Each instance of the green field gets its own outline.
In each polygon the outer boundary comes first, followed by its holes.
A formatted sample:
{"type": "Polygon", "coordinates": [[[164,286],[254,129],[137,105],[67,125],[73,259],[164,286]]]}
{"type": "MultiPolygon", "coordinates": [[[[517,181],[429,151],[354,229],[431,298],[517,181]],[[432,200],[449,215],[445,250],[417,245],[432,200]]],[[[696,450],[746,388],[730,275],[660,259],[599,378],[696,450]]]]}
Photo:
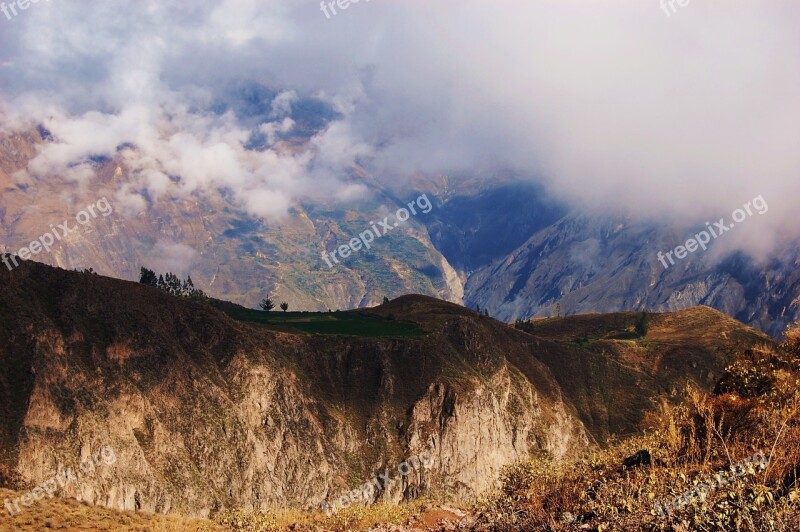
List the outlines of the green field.
{"type": "Polygon", "coordinates": [[[289,332],[328,335],[339,335],[373,337],[398,337],[421,336],[426,333],[416,324],[411,322],[388,319],[361,311],[353,311],[322,313],[316,312],[288,312],[276,311],[266,312],[250,309],[227,302],[219,301],[211,301],[212,304],[237,321],[253,323],[274,330],[289,332]]]}

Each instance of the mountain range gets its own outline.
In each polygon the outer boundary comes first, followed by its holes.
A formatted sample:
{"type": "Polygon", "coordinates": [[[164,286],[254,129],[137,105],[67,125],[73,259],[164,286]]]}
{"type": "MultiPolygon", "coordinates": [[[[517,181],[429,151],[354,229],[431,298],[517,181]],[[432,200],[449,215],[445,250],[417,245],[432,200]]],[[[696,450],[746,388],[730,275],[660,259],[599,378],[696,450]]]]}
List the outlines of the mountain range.
{"type": "MultiPolygon", "coordinates": [[[[800,316],[800,246],[790,243],[766,262],[735,251],[712,261],[704,255],[693,256],[666,270],[656,258],[658,251],[670,249],[691,233],[686,230],[624,216],[584,214],[550,197],[543,189],[504,175],[492,180],[477,177],[417,176],[403,188],[392,189],[360,167],[352,167],[353,179],[368,190],[364,198],[349,207],[334,199],[297,202],[284,219],[265,221],[239,208],[224,191],[153,199],[143,206],[132,206],[116,197],[131,181],[123,152],[136,146],[120,146],[118,154],[102,154],[87,161],[96,177],[77,187],[66,179],[41,178],[26,169],[41,147],[56,140],[44,127],[0,135],[0,227],[6,252],[16,252],[49,230],[49,226],[74,217],[79,210],[105,196],[115,208],[114,214],[67,236],[48,253],[37,255],[34,260],[70,269],[90,268],[113,277],[137,280],[141,265],[192,277],[196,285],[211,295],[252,307],[269,294],[273,299],[290,303],[292,309],[316,311],[367,307],[406,293],[419,293],[486,310],[503,321],[563,314],[646,310],[667,312],[705,304],[775,337],[800,316]],[[335,250],[422,194],[427,194],[434,206],[430,212],[417,214],[372,245],[330,268],[322,252],[335,250]]],[[[295,128],[285,136],[286,149],[305,142],[328,121],[334,112],[312,99],[295,109],[295,128]]],[[[245,116],[264,106],[274,94],[245,87],[235,110],[245,116]]],[[[260,149],[256,138],[250,149],[260,149]]]]}

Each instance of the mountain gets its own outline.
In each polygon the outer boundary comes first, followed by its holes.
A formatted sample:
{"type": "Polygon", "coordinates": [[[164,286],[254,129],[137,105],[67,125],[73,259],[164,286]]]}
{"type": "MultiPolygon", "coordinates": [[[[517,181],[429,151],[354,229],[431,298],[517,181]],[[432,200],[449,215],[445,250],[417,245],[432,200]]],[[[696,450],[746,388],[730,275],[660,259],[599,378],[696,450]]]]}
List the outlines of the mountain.
{"type": "Polygon", "coordinates": [[[508,321],[556,314],[556,304],[565,313],[609,312],[624,310],[674,311],[698,305],[706,305],[775,336],[780,336],[786,327],[800,318],[800,246],[791,246],[762,265],[743,253],[733,253],[716,263],[706,264],[703,256],[691,257],[666,270],[656,258],[657,251],[672,248],[682,235],[673,229],[623,218],[588,216],[571,212],[552,224],[535,232],[520,246],[473,273],[465,285],[465,302],[489,308],[496,317],[508,321]]]}
{"type": "Polygon", "coordinates": [[[533,331],[524,332],[458,305],[422,296],[405,296],[373,309],[352,312],[265,314],[221,302],[177,298],[149,286],[25,262],[12,272],[0,271],[0,416],[0,485],[20,489],[36,486],[102,448],[112,448],[116,459],[93,476],[64,486],[62,495],[113,508],[206,517],[227,508],[319,507],[412,457],[430,453],[432,464],[389,482],[370,495],[375,500],[395,502],[427,494],[448,500],[465,501],[494,486],[502,466],[541,451],[557,459],[583,452],[614,431],[638,430],[638,421],[663,389],[694,381],[705,390],[733,357],[734,346],[754,346],[770,339],[709,309],[653,316],[647,342],[631,338],[631,314],[560,318],[532,323],[533,331]],[[624,414],[613,414],[628,396],[607,397],[628,381],[633,387],[624,414]],[[324,334],[303,331],[314,322],[326,324],[324,334]]]}
{"type": "Polygon", "coordinates": [[[402,206],[419,195],[401,199],[375,185],[370,188],[375,200],[363,207],[346,210],[334,203],[298,204],[282,221],[266,222],[234,206],[224,191],[185,198],[165,197],[142,206],[116,201],[117,193],[129,187],[130,175],[121,154],[89,161],[97,176],[89,186],[78,187],[67,179],[24,177],[19,175],[36,152],[35,145],[52,141],[42,128],[0,137],[0,251],[14,253],[67,219],[74,228],[76,215],[105,196],[114,210],[109,217],[99,217],[56,243],[51,252],[38,254],[33,260],[66,268],[87,268],[119,278],[137,279],[142,265],[163,271],[174,270],[182,276],[190,273],[197,286],[207,293],[253,307],[268,294],[280,301],[288,301],[295,309],[322,310],[374,305],[387,296],[394,297],[407,293],[423,293],[453,301],[462,301],[463,282],[433,245],[418,215],[378,240],[370,253],[364,251],[331,268],[322,259],[322,252],[336,249],[384,218],[384,204],[402,206]]]}

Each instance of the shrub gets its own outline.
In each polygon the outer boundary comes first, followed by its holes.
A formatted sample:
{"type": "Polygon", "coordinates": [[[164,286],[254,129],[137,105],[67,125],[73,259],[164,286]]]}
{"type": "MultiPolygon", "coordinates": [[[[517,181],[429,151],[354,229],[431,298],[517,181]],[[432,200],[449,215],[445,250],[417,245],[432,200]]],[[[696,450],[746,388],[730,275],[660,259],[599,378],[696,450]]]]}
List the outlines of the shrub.
{"type": "Polygon", "coordinates": [[[650,320],[649,313],[646,311],[640,313],[638,317],[635,325],[636,333],[642,338],[646,337],[649,330],[649,324],[650,320]]]}

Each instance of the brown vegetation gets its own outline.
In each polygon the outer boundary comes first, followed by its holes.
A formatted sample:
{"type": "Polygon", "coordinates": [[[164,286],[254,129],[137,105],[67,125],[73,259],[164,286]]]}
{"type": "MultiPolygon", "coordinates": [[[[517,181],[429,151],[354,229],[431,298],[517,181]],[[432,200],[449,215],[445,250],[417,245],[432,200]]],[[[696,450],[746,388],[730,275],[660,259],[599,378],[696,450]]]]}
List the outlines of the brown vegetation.
{"type": "MultiPolygon", "coordinates": [[[[0,508],[0,530],[11,530],[23,532],[47,530],[78,531],[78,530],[140,532],[152,531],[157,532],[172,532],[185,531],[210,532],[227,530],[214,522],[206,520],[128,511],[122,512],[91,505],[87,503],[59,497],[49,498],[45,497],[20,513],[12,517],[5,508],[0,508]]],[[[0,488],[0,500],[21,498],[23,493],[0,488]]]]}
{"type": "Polygon", "coordinates": [[[800,357],[800,327],[788,330],[785,343],[778,347],[767,344],[747,350],[727,368],[713,393],[687,388],[687,400],[677,405],[665,400],[646,417],[650,428],[645,434],[611,444],[607,449],[587,454],[578,459],[556,463],[544,455],[508,467],[504,474],[502,491],[482,500],[478,507],[478,530],[734,530],[797,530],[800,523],[797,476],[800,465],[800,357]],[[741,476],[728,475],[730,481],[663,517],[655,506],[695,489],[709,475],[724,471],[760,451],[770,460],[765,468],[748,467],[741,476]],[[646,460],[630,460],[636,455],[646,460]]]}

